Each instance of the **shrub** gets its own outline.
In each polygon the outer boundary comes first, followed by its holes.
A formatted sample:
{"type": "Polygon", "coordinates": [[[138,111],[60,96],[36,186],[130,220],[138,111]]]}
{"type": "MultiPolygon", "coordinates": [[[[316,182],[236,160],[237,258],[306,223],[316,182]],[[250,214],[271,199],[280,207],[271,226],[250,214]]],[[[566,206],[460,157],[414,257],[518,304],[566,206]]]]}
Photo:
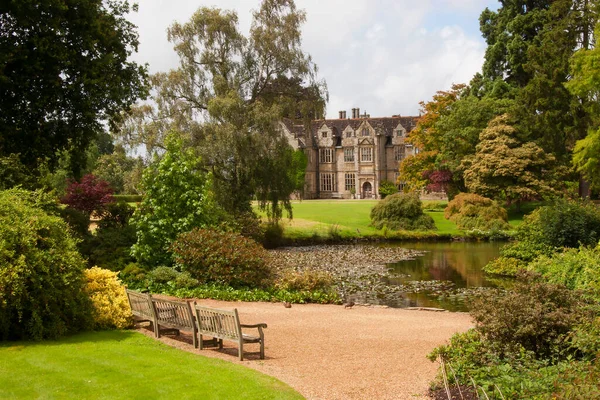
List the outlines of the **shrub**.
{"type": "Polygon", "coordinates": [[[515,351],[520,347],[535,353],[537,358],[546,358],[558,354],[568,346],[566,339],[568,334],[573,328],[584,320],[584,312],[579,294],[568,289],[561,285],[556,285],[543,282],[531,275],[520,275],[512,290],[500,296],[492,296],[486,295],[477,297],[472,305],[471,313],[477,324],[477,330],[489,341],[497,345],[502,356],[515,351]]]}
{"type": "Polygon", "coordinates": [[[85,271],[85,285],[83,289],[91,300],[93,312],[94,328],[99,329],[123,329],[131,326],[133,321],[131,311],[126,294],[125,290],[117,276],[117,273],[104,269],[94,267],[85,271]]]}
{"type": "Polygon", "coordinates": [[[77,251],[76,242],[71,236],[66,223],[58,216],[50,215],[36,205],[36,199],[44,196],[22,190],[13,189],[0,193],[0,339],[36,339],[53,338],[89,327],[90,302],[82,291],[85,261],[77,251]]]}
{"type": "Polygon", "coordinates": [[[129,263],[124,267],[120,273],[120,277],[128,284],[133,283],[138,283],[143,281],[146,277],[147,271],[139,266],[138,264],[134,263],[129,263]]]}
{"type": "Polygon", "coordinates": [[[538,208],[524,218],[523,222],[517,229],[517,242],[508,244],[501,249],[501,256],[489,264],[483,269],[487,272],[511,275],[510,270],[526,268],[527,264],[544,255],[548,255],[565,247],[570,248],[576,248],[581,245],[588,246],[596,246],[600,233],[600,209],[592,203],[586,202],[562,200],[558,200],[552,205],[538,208]],[[503,268],[508,265],[513,268],[503,268]]]}
{"type": "Polygon", "coordinates": [[[407,230],[422,230],[435,229],[435,223],[431,217],[423,213],[421,201],[417,193],[398,193],[389,196],[378,202],[373,208],[370,215],[371,221],[371,225],[381,230],[386,225],[389,229],[398,230],[402,229],[407,230]]]}
{"type": "Polygon", "coordinates": [[[128,223],[133,213],[133,208],[125,203],[112,203],[107,205],[102,214],[102,218],[98,223],[98,227],[93,235],[89,234],[82,245],[81,250],[84,255],[88,257],[88,262],[91,266],[95,265],[107,269],[114,271],[118,271],[134,260],[131,254],[131,247],[137,241],[135,227],[128,223]]]}
{"type": "Polygon", "coordinates": [[[147,276],[154,282],[161,284],[165,284],[176,279],[178,272],[173,269],[174,268],[164,266],[160,266],[152,270],[147,276]]]}
{"type": "Polygon", "coordinates": [[[519,279],[510,292],[496,296],[482,296],[474,302],[471,312],[477,323],[476,328],[452,337],[449,345],[438,347],[428,357],[433,360],[440,356],[450,367],[448,373],[450,380],[456,380],[459,384],[471,386],[475,384],[487,392],[486,398],[500,399],[543,398],[597,398],[600,394],[596,383],[600,365],[596,359],[600,345],[600,324],[594,312],[589,309],[590,305],[582,302],[577,293],[562,286],[545,283],[533,275],[519,275],[519,279]],[[586,395],[573,396],[578,393],[586,395]]]}
{"type": "Polygon", "coordinates": [[[68,225],[71,228],[72,232],[78,239],[83,240],[90,235],[89,227],[90,223],[90,216],[84,212],[70,207],[67,207],[60,210],[60,215],[68,225]]]}
{"type": "Polygon", "coordinates": [[[269,253],[257,243],[234,232],[227,232],[205,229],[195,229],[190,232],[180,235],[172,246],[176,262],[184,271],[188,271],[193,278],[197,279],[202,283],[214,282],[234,287],[263,287],[272,282],[272,272],[268,261],[269,253]]]}
{"type": "Polygon", "coordinates": [[[507,211],[492,200],[476,194],[464,193],[459,193],[453,200],[449,202],[444,214],[445,218],[450,220],[456,223],[459,229],[501,230],[505,230],[509,229],[507,211]]]}
{"type": "Polygon", "coordinates": [[[532,271],[539,273],[548,281],[555,284],[563,285],[571,289],[585,290],[595,294],[600,300],[600,245],[593,249],[583,247],[578,249],[569,249],[564,252],[557,253],[550,255],[543,255],[527,266],[527,268],[532,271]]]}
{"type": "Polygon", "coordinates": [[[169,136],[166,142],[166,151],[160,159],[156,158],[144,172],[143,185],[145,196],[134,214],[132,222],[136,227],[137,241],[131,249],[138,261],[151,267],[173,264],[170,246],[179,234],[190,231],[194,228],[214,225],[221,219],[219,210],[212,200],[210,195],[211,177],[201,169],[200,159],[195,154],[193,148],[185,146],[182,140],[169,136]]]}
{"type": "Polygon", "coordinates": [[[67,188],[67,194],[61,201],[68,206],[85,213],[89,216],[95,211],[101,211],[105,205],[114,201],[113,196],[113,191],[108,182],[97,178],[93,175],[89,174],[82,177],[80,182],[70,182],[67,188]]]}
{"type": "Polygon", "coordinates": [[[278,280],[275,286],[281,289],[291,291],[306,291],[327,290],[331,289],[334,282],[332,275],[329,273],[324,271],[310,270],[307,269],[302,271],[286,270],[278,280]]]}
{"type": "Polygon", "coordinates": [[[264,231],[263,244],[265,248],[270,249],[278,247],[283,243],[284,228],[282,224],[278,222],[270,222],[265,225],[264,231]]]}
{"type": "Polygon", "coordinates": [[[379,188],[379,193],[381,197],[381,199],[385,199],[388,195],[392,195],[393,194],[398,193],[398,187],[392,182],[386,180],[382,180],[380,183],[379,188]]]}
{"type": "Polygon", "coordinates": [[[521,235],[552,247],[557,248],[567,247],[574,248],[581,246],[595,246],[600,239],[600,208],[589,201],[572,201],[560,199],[552,205],[538,208],[525,220],[526,224],[523,228],[521,235]]]}

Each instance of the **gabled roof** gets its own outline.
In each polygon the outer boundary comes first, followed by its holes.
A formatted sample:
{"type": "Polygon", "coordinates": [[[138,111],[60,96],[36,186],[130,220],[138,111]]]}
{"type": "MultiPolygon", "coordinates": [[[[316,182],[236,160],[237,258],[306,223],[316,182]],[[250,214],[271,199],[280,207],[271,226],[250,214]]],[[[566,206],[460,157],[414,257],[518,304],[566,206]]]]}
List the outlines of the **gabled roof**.
{"type": "Polygon", "coordinates": [[[394,136],[394,131],[400,123],[409,133],[415,126],[419,117],[414,117],[410,116],[406,117],[395,117],[367,118],[343,119],[332,119],[314,120],[311,125],[313,134],[317,132],[324,124],[334,132],[336,131],[332,128],[336,128],[338,135],[341,135],[349,125],[353,130],[357,130],[366,121],[372,126],[377,135],[394,136]]]}

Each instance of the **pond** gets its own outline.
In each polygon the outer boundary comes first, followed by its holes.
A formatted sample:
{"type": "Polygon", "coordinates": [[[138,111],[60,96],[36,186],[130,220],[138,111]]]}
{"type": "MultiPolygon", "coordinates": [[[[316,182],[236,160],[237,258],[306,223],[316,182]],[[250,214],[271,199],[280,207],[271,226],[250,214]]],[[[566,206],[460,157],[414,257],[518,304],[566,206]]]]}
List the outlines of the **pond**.
{"type": "Polygon", "coordinates": [[[397,308],[414,307],[424,307],[441,308],[453,311],[466,311],[468,307],[468,295],[486,288],[495,287],[504,283],[496,279],[487,278],[482,269],[488,262],[498,257],[500,249],[505,243],[493,242],[422,242],[408,243],[404,242],[397,244],[387,244],[383,246],[396,246],[422,252],[410,259],[386,265],[390,270],[390,276],[382,278],[387,285],[402,287],[394,296],[381,295],[374,293],[358,295],[353,301],[384,305],[397,308]]]}

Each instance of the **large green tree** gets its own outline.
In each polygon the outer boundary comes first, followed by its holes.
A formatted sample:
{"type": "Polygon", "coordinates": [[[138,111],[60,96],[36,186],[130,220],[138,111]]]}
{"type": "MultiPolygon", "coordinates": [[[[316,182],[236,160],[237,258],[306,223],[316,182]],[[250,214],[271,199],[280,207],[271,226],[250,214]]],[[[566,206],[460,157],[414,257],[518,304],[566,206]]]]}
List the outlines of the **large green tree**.
{"type": "MultiPolygon", "coordinates": [[[[596,189],[600,189],[600,67],[600,48],[591,46],[587,48],[582,48],[574,54],[571,60],[571,66],[572,80],[566,85],[570,92],[582,99],[591,120],[590,128],[586,136],[578,141],[574,149],[573,163],[575,167],[591,184],[596,189]]],[[[600,24],[597,24],[595,34],[595,38],[600,34],[600,24]]]]}
{"type": "Polygon", "coordinates": [[[464,158],[463,163],[465,184],[470,191],[490,198],[506,200],[509,204],[514,202],[518,205],[523,201],[536,199],[555,192],[554,183],[548,171],[552,169],[555,160],[552,155],[546,154],[542,148],[533,142],[525,142],[519,139],[519,135],[514,126],[514,122],[506,114],[492,120],[489,125],[480,135],[480,141],[476,148],[476,155],[464,158]]]}
{"type": "Polygon", "coordinates": [[[28,167],[35,167],[47,160],[52,168],[56,163],[62,149],[71,152],[71,167],[77,177],[85,163],[85,149],[98,132],[102,131],[102,120],[106,120],[145,95],[145,68],[127,59],[138,47],[138,37],[135,26],[125,18],[132,8],[127,0],[5,0],[0,3],[0,155],[19,154],[21,162],[28,167]]]}
{"type": "Polygon", "coordinates": [[[220,204],[228,211],[234,214],[251,211],[250,201],[255,196],[273,219],[281,218],[284,209],[291,213],[289,196],[297,188],[293,178],[298,174],[288,172],[298,165],[294,160],[292,149],[278,126],[283,117],[308,121],[323,114],[327,93],[323,82],[317,81],[315,64],[301,48],[301,26],[305,19],[305,13],[297,8],[292,0],[264,0],[259,10],[254,12],[249,35],[245,36],[239,31],[237,13],[216,8],[200,8],[187,23],[175,23],[168,29],[168,38],[173,43],[180,60],[180,68],[152,76],[154,88],[154,104],[147,104],[134,109],[124,120],[120,134],[132,144],[146,144],[149,150],[160,148],[166,131],[174,127],[188,135],[200,150],[205,168],[213,173],[215,193],[220,204]]]}

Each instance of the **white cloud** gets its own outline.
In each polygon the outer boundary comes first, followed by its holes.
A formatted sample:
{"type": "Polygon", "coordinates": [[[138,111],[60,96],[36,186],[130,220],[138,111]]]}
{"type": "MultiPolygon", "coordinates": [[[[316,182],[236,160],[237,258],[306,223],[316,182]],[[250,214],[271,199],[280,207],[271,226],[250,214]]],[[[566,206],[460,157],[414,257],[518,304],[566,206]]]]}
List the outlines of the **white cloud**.
{"type": "MultiPolygon", "coordinates": [[[[406,115],[418,113],[418,101],[429,100],[436,91],[448,89],[452,83],[468,82],[483,62],[484,43],[477,31],[479,14],[483,8],[498,3],[494,0],[423,0],[419,2],[404,0],[296,0],[297,7],[305,9],[308,18],[303,28],[303,49],[313,57],[319,68],[319,75],[327,81],[330,94],[328,117],[337,119],[338,111],[358,107],[374,116],[385,116],[399,113],[406,115]]],[[[151,72],[163,71],[177,66],[177,58],[166,38],[166,28],[175,21],[186,22],[200,6],[214,6],[217,0],[191,2],[184,0],[145,0],[140,3],[140,12],[130,19],[139,26],[141,43],[140,53],[134,57],[136,61],[149,63],[151,72]]],[[[241,32],[248,32],[251,21],[251,11],[259,7],[259,0],[219,0],[217,7],[237,10],[241,32]]]]}

